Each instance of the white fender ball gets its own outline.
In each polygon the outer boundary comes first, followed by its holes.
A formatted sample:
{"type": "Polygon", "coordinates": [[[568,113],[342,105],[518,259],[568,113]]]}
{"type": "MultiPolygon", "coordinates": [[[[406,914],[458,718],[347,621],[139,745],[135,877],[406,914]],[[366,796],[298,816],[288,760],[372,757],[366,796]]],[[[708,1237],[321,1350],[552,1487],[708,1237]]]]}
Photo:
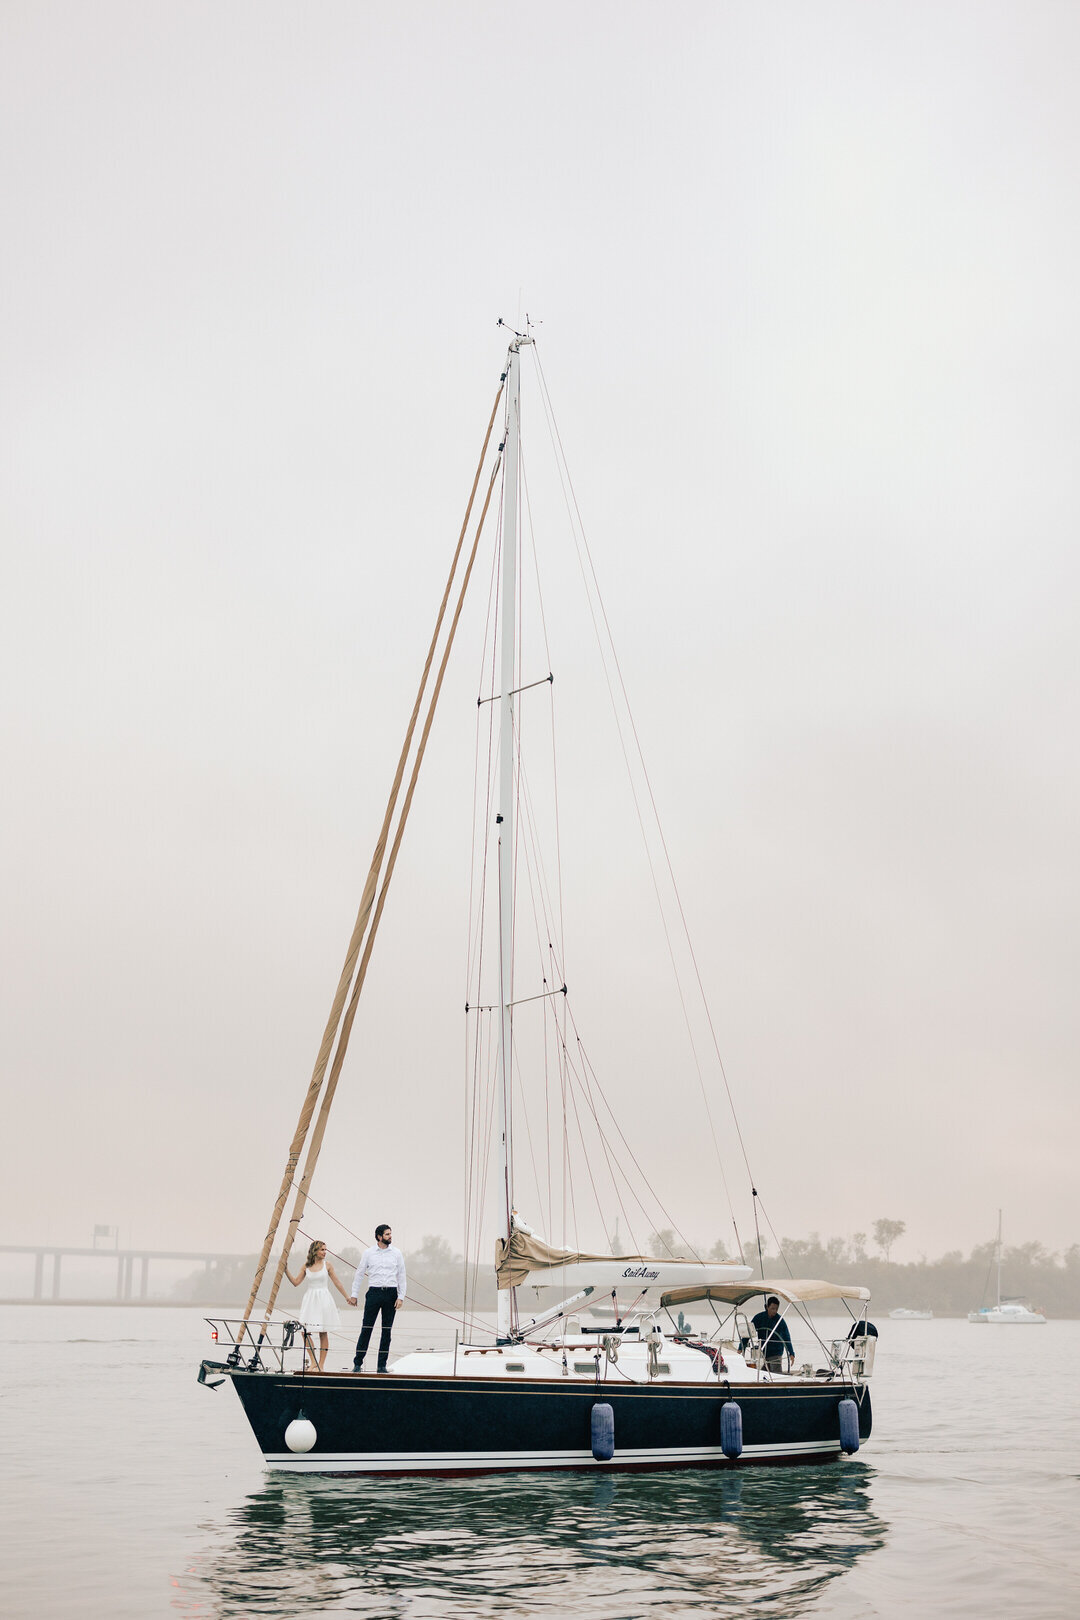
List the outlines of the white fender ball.
{"type": "Polygon", "coordinates": [[[295,1453],[305,1453],[310,1451],[316,1443],[317,1433],[314,1425],[307,1419],[301,1416],[291,1421],[285,1431],[285,1442],[289,1450],[295,1453]]]}

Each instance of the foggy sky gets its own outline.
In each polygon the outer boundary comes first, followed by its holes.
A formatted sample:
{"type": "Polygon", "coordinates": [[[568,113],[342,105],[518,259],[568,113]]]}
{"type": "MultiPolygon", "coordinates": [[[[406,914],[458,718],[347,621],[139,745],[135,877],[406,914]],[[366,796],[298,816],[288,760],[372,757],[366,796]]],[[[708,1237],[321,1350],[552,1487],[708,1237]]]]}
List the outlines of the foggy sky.
{"type": "MultiPolygon", "coordinates": [[[[0,1225],[7,1241],[88,1241],[91,1222],[119,1224],[122,1241],[243,1250],[260,1241],[336,981],[505,347],[496,317],[539,316],[543,358],[758,1183],[780,1232],[853,1232],[885,1214],[909,1222],[896,1259],[984,1240],[1004,1204],[1009,1236],[1076,1242],[1078,875],[1076,439],[1080,409],[1078,15],[1068,4],[697,5],[37,4],[5,6],[0,50],[3,226],[3,1057],[7,1148],[0,1225]]],[[[388,907],[314,1195],[357,1231],[389,1219],[406,1248],[431,1231],[461,1242],[462,1026],[479,596],[470,606],[388,907]]],[[[559,696],[567,726],[568,939],[577,1015],[629,1139],[685,1230],[710,1243],[727,1223],[693,1078],[687,1076],[642,853],[609,740],[595,743],[603,783],[588,782],[596,674],[573,636],[560,643],[559,696]]],[[[719,1100],[728,1172],[739,1172],[719,1100]]]]}

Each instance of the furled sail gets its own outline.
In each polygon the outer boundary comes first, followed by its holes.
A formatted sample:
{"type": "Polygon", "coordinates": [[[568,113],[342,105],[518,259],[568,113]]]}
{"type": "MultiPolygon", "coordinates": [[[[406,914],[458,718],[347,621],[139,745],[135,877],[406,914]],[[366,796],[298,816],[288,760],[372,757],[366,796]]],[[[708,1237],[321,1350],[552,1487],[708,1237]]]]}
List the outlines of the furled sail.
{"type": "Polygon", "coordinates": [[[616,1255],[567,1250],[553,1247],[535,1235],[515,1225],[509,1243],[503,1238],[496,1239],[496,1268],[499,1291],[522,1285],[531,1274],[584,1262],[616,1262],[625,1264],[670,1267],[681,1262],[670,1257],[664,1258],[634,1254],[616,1255]]]}

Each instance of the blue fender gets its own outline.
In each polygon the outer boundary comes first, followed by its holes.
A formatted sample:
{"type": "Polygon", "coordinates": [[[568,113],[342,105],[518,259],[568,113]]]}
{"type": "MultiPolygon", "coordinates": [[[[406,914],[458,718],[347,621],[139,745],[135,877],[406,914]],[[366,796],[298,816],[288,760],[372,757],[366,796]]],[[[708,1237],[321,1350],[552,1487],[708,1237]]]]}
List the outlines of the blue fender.
{"type": "Polygon", "coordinates": [[[847,1397],[839,1401],[838,1412],[841,1450],[850,1455],[858,1451],[860,1445],[858,1408],[854,1399],[847,1397]]]}
{"type": "Polygon", "coordinates": [[[595,1403],[591,1410],[591,1448],[593,1457],[598,1461],[610,1461],[614,1454],[614,1416],[612,1406],[608,1403],[595,1403]]]}
{"type": "Polygon", "coordinates": [[[731,1460],[738,1458],[743,1450],[742,1423],[742,1411],[735,1400],[728,1400],[722,1405],[720,1416],[721,1448],[725,1456],[731,1460]]]}

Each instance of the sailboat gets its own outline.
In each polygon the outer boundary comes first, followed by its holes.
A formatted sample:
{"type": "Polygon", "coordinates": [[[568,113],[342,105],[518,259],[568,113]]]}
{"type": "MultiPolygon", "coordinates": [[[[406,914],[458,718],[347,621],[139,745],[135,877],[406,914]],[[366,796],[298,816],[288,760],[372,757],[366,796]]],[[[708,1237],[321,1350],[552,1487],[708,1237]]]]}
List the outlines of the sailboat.
{"type": "Polygon", "coordinates": [[[1002,1212],[1000,1208],[995,1252],[996,1268],[996,1304],[968,1313],[968,1319],[970,1323],[1000,1325],[1045,1325],[1047,1317],[1016,1299],[1003,1299],[1001,1289],[1003,1253],[1002,1212]]]}
{"type": "Polygon", "coordinates": [[[231,1381],[270,1470],[337,1475],[479,1474],[509,1470],[662,1468],[832,1461],[859,1448],[872,1431],[869,1386],[876,1340],[866,1327],[867,1288],[812,1279],[755,1277],[747,1263],[643,1252],[605,1253],[548,1241],[518,1211],[515,1189],[516,1008],[528,1000],[566,1006],[567,988],[557,975],[534,994],[517,995],[515,972],[516,816],[528,797],[518,755],[524,694],[542,682],[523,679],[515,641],[518,620],[521,360],[536,340],[532,329],[511,332],[509,348],[385,815],[328,1022],[293,1137],[244,1316],[211,1324],[214,1340],[231,1346],[227,1357],[201,1361],[198,1380],[212,1389],[231,1381]],[[302,1328],[276,1312],[278,1291],[308,1195],[484,524],[498,485],[498,658],[492,652],[492,708],[500,722],[489,822],[497,925],[497,984],[491,1003],[499,1232],[496,1243],[497,1321],[493,1335],[464,1310],[453,1349],[413,1351],[392,1362],[386,1376],[306,1371],[302,1328]],[[756,1335],[746,1307],[760,1295],[775,1295],[800,1338],[813,1335],[812,1357],[797,1369],[771,1358],[756,1335]],[[807,1307],[817,1301],[843,1302],[848,1337],[827,1342],[814,1329],[807,1307]],[[473,518],[500,404],[502,430],[475,526],[473,518]],[[681,1312],[699,1306],[711,1322],[708,1333],[693,1333],[681,1312]],[[601,1307],[606,1321],[582,1326],[601,1307]]]}

